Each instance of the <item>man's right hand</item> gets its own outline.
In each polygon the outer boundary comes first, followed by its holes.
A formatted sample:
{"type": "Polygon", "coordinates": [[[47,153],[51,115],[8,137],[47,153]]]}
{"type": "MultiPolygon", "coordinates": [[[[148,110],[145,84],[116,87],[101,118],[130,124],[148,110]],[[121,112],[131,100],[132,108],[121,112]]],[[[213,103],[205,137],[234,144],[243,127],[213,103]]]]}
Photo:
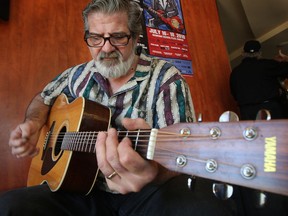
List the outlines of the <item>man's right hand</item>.
{"type": "Polygon", "coordinates": [[[20,124],[11,132],[9,141],[9,145],[11,148],[12,154],[16,156],[18,158],[26,157],[28,156],[33,157],[37,155],[39,151],[40,150],[36,148],[37,141],[39,137],[40,133],[40,130],[36,123],[30,120],[28,120],[21,124],[20,124]]]}
{"type": "Polygon", "coordinates": [[[39,92],[32,100],[26,111],[25,119],[24,123],[20,124],[11,132],[9,141],[9,145],[12,150],[12,154],[19,158],[28,156],[33,157],[37,155],[39,151],[36,147],[37,142],[40,134],[41,129],[47,120],[48,114],[50,110],[50,106],[44,104],[44,101],[39,92]]]}

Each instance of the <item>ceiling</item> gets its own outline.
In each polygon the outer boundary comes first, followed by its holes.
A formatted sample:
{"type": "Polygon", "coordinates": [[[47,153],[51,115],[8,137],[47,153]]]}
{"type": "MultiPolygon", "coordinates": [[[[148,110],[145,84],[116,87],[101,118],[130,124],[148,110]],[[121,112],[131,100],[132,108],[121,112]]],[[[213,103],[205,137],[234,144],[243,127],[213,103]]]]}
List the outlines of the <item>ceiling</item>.
{"type": "Polygon", "coordinates": [[[230,59],[232,68],[241,61],[241,54],[243,46],[246,40],[254,39],[259,40],[262,45],[262,56],[266,58],[273,58],[277,53],[280,46],[284,53],[288,53],[288,0],[216,0],[221,24],[223,33],[230,59]]]}

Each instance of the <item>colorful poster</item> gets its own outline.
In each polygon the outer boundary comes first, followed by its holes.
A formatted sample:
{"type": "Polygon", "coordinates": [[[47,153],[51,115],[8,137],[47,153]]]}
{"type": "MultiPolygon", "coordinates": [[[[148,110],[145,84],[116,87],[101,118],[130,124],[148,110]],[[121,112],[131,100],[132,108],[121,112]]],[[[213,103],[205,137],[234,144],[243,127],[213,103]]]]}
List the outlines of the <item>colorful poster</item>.
{"type": "Polygon", "coordinates": [[[156,56],[164,59],[171,62],[180,70],[182,74],[186,74],[189,75],[193,74],[192,64],[186,34],[183,16],[181,7],[180,0],[141,0],[140,3],[143,9],[144,23],[143,25],[144,31],[143,37],[142,37],[140,42],[147,51],[149,55],[156,56]]]}

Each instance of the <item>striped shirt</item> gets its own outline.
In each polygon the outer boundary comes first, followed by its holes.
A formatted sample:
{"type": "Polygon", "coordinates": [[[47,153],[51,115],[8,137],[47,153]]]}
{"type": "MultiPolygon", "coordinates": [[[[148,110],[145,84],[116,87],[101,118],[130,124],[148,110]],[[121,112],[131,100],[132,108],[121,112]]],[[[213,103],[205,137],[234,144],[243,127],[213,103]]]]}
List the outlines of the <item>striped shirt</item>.
{"type": "Polygon", "coordinates": [[[177,68],[170,63],[160,59],[150,57],[142,53],[140,56],[136,71],[132,78],[112,95],[110,95],[108,80],[101,75],[95,68],[94,59],[86,63],[75,66],[66,70],[49,83],[44,89],[41,94],[44,99],[44,103],[48,105],[52,105],[57,96],[63,93],[67,96],[70,103],[76,98],[82,96],[87,99],[100,103],[110,108],[111,112],[111,126],[121,129],[121,121],[124,117],[133,118],[144,118],[151,128],[162,128],[180,122],[192,122],[194,118],[194,109],[188,85],[187,84],[177,68]]]}
{"type": "MultiPolygon", "coordinates": [[[[94,60],[68,69],[51,81],[44,89],[41,94],[44,99],[44,103],[48,105],[52,105],[57,96],[63,93],[68,97],[70,103],[76,98],[81,96],[85,98],[102,104],[110,108],[111,112],[111,126],[117,129],[123,129],[121,126],[121,121],[124,117],[135,118],[144,118],[151,128],[162,128],[175,123],[182,122],[192,122],[194,118],[194,110],[189,88],[187,84],[176,67],[166,61],[150,57],[142,53],[139,60],[134,76],[115,93],[110,95],[108,80],[103,77],[95,68],[94,60]]],[[[104,175],[100,172],[97,178],[96,184],[97,188],[108,192],[112,192],[107,185],[104,175]]]]}

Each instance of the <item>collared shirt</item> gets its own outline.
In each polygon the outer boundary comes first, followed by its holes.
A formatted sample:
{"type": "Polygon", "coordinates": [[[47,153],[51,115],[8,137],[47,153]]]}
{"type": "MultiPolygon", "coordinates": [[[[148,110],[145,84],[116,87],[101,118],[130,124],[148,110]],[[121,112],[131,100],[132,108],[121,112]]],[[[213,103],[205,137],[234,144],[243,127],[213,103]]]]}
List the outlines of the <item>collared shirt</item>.
{"type": "Polygon", "coordinates": [[[110,108],[111,112],[111,126],[121,129],[121,121],[124,117],[133,118],[143,118],[153,128],[162,128],[180,122],[192,122],[195,117],[193,105],[188,85],[187,84],[176,67],[166,61],[150,57],[142,53],[140,56],[136,71],[132,78],[112,95],[110,95],[108,80],[105,78],[96,70],[94,60],[86,63],[75,66],[66,70],[49,83],[44,89],[41,94],[44,99],[44,103],[48,105],[52,105],[57,96],[63,93],[67,96],[70,103],[76,98],[81,96],[85,98],[102,104],[110,108]]]}
{"type": "MultiPolygon", "coordinates": [[[[151,128],[162,128],[175,123],[182,122],[192,122],[194,118],[194,110],[189,88],[187,84],[176,67],[166,61],[149,57],[142,53],[140,56],[136,71],[132,78],[112,95],[110,93],[108,80],[101,75],[96,69],[94,60],[68,69],[51,81],[44,89],[41,94],[44,99],[44,103],[48,105],[52,105],[57,96],[63,93],[68,97],[69,103],[78,97],[83,97],[90,100],[95,101],[110,108],[111,112],[110,126],[119,129],[123,129],[121,126],[121,121],[124,117],[133,118],[143,118],[149,124],[151,128]]],[[[99,189],[109,192],[113,192],[108,187],[103,174],[100,172],[97,178],[96,184],[99,189]]]]}

